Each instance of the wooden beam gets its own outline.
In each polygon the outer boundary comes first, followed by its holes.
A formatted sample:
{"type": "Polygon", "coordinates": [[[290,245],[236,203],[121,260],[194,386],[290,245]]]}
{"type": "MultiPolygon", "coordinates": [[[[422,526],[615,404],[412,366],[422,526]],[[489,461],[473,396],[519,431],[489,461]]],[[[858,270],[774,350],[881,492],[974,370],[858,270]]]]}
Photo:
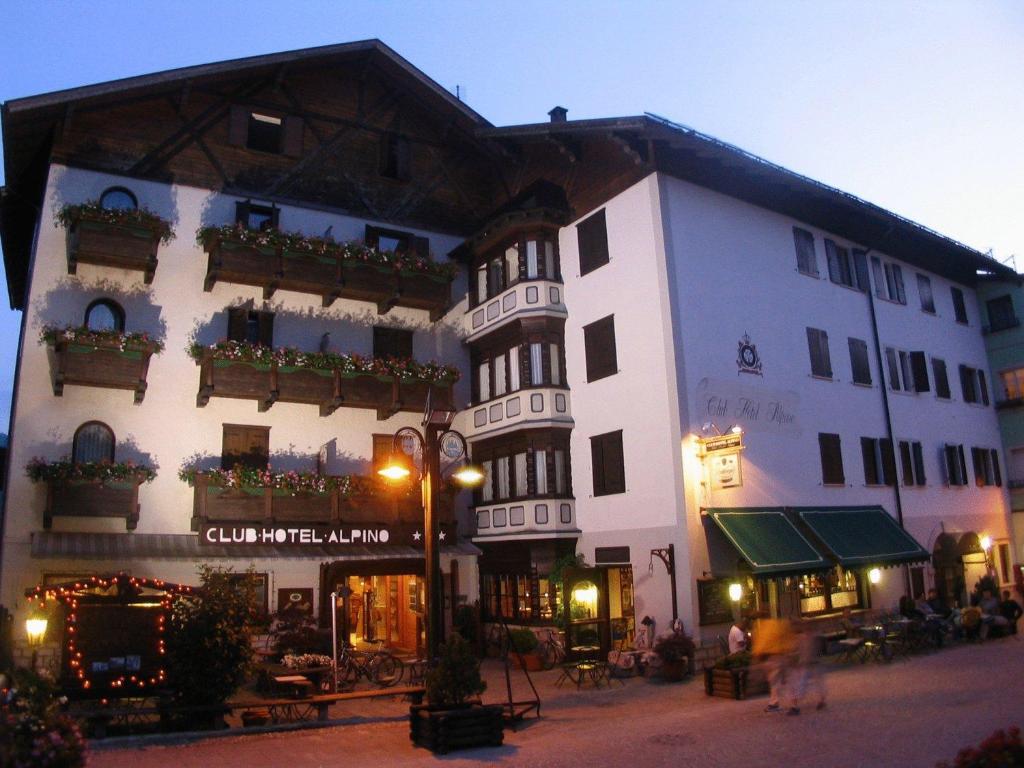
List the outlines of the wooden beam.
{"type": "MultiPolygon", "coordinates": [[[[224,169],[213,153],[202,138],[193,131],[189,131],[193,140],[204,154],[211,165],[221,178],[224,186],[226,187],[230,185],[230,181],[224,169]]],[[[187,124],[187,120],[181,109],[174,99],[169,96],[168,101],[175,113],[183,124],[187,124]]]]}
{"type": "Polygon", "coordinates": [[[578,147],[573,147],[571,142],[556,136],[548,135],[545,140],[556,147],[560,153],[567,158],[570,163],[574,164],[578,162],[580,153],[578,147]]]}

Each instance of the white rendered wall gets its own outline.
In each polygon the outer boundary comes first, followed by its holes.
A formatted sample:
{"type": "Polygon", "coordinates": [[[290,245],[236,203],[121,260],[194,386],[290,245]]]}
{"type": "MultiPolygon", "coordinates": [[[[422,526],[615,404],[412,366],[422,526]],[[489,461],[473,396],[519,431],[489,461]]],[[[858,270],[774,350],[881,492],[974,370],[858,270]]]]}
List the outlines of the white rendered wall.
{"type": "MultiPolygon", "coordinates": [[[[702,424],[711,419],[723,430],[736,420],[747,426],[742,457],[743,487],[716,490],[700,482],[702,473],[693,439],[682,441],[686,464],[697,471],[684,475],[687,503],[686,520],[694,568],[687,589],[707,566],[706,548],[699,518],[701,507],[882,505],[895,516],[893,489],[865,485],[859,438],[887,436],[880,386],[888,385],[888,374],[878,370],[866,294],[829,282],[823,239],[828,236],[841,246],[862,247],[814,227],[673,178],[661,177],[668,260],[673,277],[683,436],[699,434],[702,424]],[[705,378],[763,392],[783,394],[796,410],[795,424],[755,427],[731,416],[709,416],[697,386],[705,378]],[[843,487],[822,486],[818,432],[840,433],[846,483],[843,487]],[[828,332],[833,381],[812,378],[806,333],[807,326],[828,332]],[[814,233],[819,279],[798,273],[792,229],[794,224],[814,233]],[[867,341],[872,380],[870,388],[853,384],[847,337],[867,341]],[[737,372],[738,341],[747,333],[763,361],[763,376],[737,372]]],[[[925,547],[931,548],[943,525],[950,531],[974,531],[1000,539],[1008,538],[1008,496],[1005,488],[976,488],[970,456],[970,447],[1001,448],[995,409],[962,402],[958,364],[984,369],[991,388],[974,292],[963,286],[970,325],[955,323],[949,281],[929,272],[937,312],[933,316],[921,311],[914,267],[902,263],[907,305],[875,299],[881,345],[908,351],[920,350],[946,361],[952,400],[938,400],[929,360],[930,393],[910,394],[889,392],[895,442],[904,439],[922,442],[927,486],[900,488],[906,529],[925,547]],[[961,487],[945,487],[938,451],[946,443],[964,444],[971,484],[961,487]]],[[[873,597],[875,606],[892,604],[904,589],[900,573],[890,569],[873,597]]]]}
{"type": "MultiPolygon", "coordinates": [[[[371,354],[373,324],[413,329],[416,360],[435,360],[469,369],[460,323],[465,307],[465,277],[460,275],[451,288],[456,304],[446,318],[431,324],[426,311],[397,307],[380,317],[374,304],[343,299],[324,310],[319,296],[283,291],[264,303],[261,288],[219,282],[209,294],[202,291],[208,257],[194,239],[200,225],[232,223],[237,198],[192,187],[174,186],[55,166],[50,173],[32,268],[14,419],[4,544],[3,604],[12,605],[25,588],[36,585],[44,572],[94,572],[130,568],[134,574],[195,582],[195,563],[169,560],[123,563],[94,561],[75,563],[29,557],[30,533],[41,530],[46,486],[29,482],[22,469],[34,455],[53,460],[70,454],[73,434],[80,423],[95,419],[110,425],[117,439],[116,460],[133,459],[159,466],[158,478],[140,488],[141,513],[137,533],[189,533],[194,491],[176,477],[179,467],[197,452],[210,457],[208,465],[219,466],[223,423],[270,426],[271,462],[276,469],[313,470],[319,447],[334,440],[328,471],[333,474],[370,472],[373,433],[390,433],[405,425],[419,426],[419,413],[400,413],[382,422],[371,409],[342,408],[322,419],[315,406],[281,403],[260,414],[255,401],[212,398],[204,409],[195,406],[200,370],[185,350],[194,331],[205,344],[226,337],[226,307],[248,301],[275,312],[274,345],[317,350],[323,332],[331,332],[331,351],[371,354]],[[151,360],[144,403],[132,405],[132,392],[67,385],[62,398],[53,396],[47,348],[36,342],[43,324],[81,324],[89,301],[106,295],[125,307],[127,331],[146,331],[164,340],[165,351],[151,360]],[[129,187],[142,205],[173,221],[177,239],[159,249],[159,263],[152,286],[144,286],[141,273],[80,264],[76,276],[66,274],[65,229],[53,226],[54,214],[64,204],[92,200],[113,185],[129,187]]],[[[336,240],[363,239],[366,221],[337,214],[285,206],[280,213],[280,228],[319,236],[330,226],[336,240]]],[[[278,559],[255,564],[283,587],[318,586],[318,560],[278,559]]],[[[52,530],[125,532],[124,520],[56,518],[52,530]]],[[[434,257],[440,261],[461,239],[413,229],[416,235],[428,236],[434,257]]],[[[468,377],[456,384],[456,403],[468,402],[468,377]]],[[[475,568],[464,567],[459,574],[475,593],[475,568]]],[[[238,558],[236,570],[248,562],[238,558]]]]}

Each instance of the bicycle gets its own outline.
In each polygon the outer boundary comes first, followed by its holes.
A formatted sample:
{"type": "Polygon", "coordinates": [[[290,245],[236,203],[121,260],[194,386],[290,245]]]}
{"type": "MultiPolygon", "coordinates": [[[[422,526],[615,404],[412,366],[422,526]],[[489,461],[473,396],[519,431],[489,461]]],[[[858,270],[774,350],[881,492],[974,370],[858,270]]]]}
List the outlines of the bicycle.
{"type": "Polygon", "coordinates": [[[559,633],[555,630],[551,628],[547,628],[542,631],[546,632],[547,637],[540,641],[537,652],[541,659],[542,666],[544,670],[550,670],[555,666],[565,661],[566,655],[565,647],[559,638],[559,633]]]}
{"type": "Polygon", "coordinates": [[[376,640],[377,648],[372,651],[361,651],[347,644],[342,646],[337,660],[336,675],[339,689],[352,689],[362,676],[370,682],[381,687],[392,687],[401,681],[404,673],[404,661],[382,648],[384,640],[376,640]]]}

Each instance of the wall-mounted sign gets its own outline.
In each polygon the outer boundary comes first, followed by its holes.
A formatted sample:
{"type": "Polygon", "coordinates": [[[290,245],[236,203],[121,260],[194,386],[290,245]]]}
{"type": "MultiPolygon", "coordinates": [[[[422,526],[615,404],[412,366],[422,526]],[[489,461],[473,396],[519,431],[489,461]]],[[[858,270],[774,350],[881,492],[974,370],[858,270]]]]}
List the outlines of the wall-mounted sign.
{"type": "Polygon", "coordinates": [[[800,403],[798,394],[794,392],[773,390],[758,386],[747,386],[734,381],[705,378],[699,381],[695,394],[693,422],[698,425],[710,421],[720,424],[737,424],[742,427],[744,432],[767,432],[796,436],[801,432],[798,417],[800,403]]]}
{"type": "Polygon", "coordinates": [[[702,439],[700,443],[704,454],[723,451],[733,451],[742,449],[743,445],[742,440],[742,434],[728,433],[724,435],[715,436],[702,439]]]}
{"type": "Polygon", "coordinates": [[[738,452],[717,453],[706,458],[713,488],[729,488],[742,486],[741,463],[741,456],[738,452]]]}
{"type": "Polygon", "coordinates": [[[282,617],[295,618],[306,616],[313,617],[313,588],[278,588],[277,593],[277,610],[282,617]]]}
{"type": "Polygon", "coordinates": [[[203,525],[200,532],[200,543],[206,545],[267,545],[290,546],[317,545],[354,545],[387,544],[392,540],[391,532],[385,527],[325,526],[306,525],[302,526],[271,526],[227,524],[223,525],[203,525]]]}
{"type": "Polygon", "coordinates": [[[738,369],[737,376],[741,373],[747,373],[762,376],[762,363],[758,353],[756,347],[752,342],[748,334],[744,333],[743,337],[738,341],[738,350],[737,363],[738,369]]]}

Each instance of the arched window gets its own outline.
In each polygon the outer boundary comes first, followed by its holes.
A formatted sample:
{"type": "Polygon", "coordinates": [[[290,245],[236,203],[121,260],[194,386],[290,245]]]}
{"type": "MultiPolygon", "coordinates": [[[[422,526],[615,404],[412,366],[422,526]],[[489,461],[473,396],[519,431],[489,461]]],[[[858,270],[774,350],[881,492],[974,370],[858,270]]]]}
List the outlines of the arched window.
{"type": "Polygon", "coordinates": [[[125,314],[123,309],[115,302],[109,299],[98,299],[88,305],[85,315],[85,326],[91,330],[105,330],[124,331],[125,323],[125,314]]]}
{"type": "Polygon", "coordinates": [[[115,439],[114,434],[108,426],[99,421],[91,421],[83,424],[76,430],[73,441],[72,460],[76,463],[114,461],[115,439]]]}
{"type": "Polygon", "coordinates": [[[123,187],[111,187],[104,191],[100,198],[100,207],[109,210],[134,210],[138,208],[138,203],[134,194],[129,190],[123,187]]]}

